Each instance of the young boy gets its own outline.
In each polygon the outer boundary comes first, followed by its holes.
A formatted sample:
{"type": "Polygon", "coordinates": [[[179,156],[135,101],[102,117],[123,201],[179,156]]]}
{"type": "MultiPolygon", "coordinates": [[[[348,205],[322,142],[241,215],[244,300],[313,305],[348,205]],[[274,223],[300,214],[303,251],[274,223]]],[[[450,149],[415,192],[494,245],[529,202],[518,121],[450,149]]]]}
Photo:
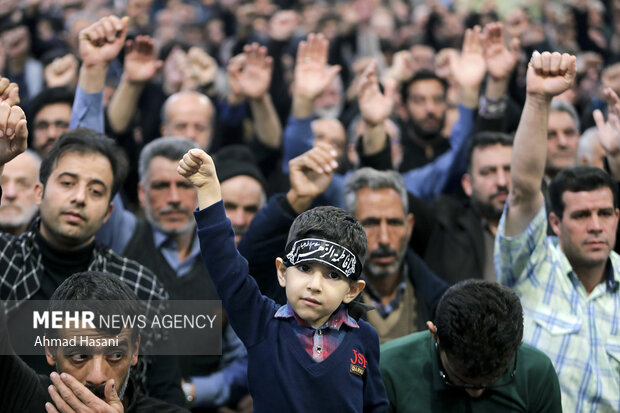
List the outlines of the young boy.
{"type": "Polygon", "coordinates": [[[203,258],[217,288],[232,327],[247,347],[249,360],[248,369],[249,386],[256,412],[371,412],[387,410],[387,400],[379,369],[379,343],[376,331],[367,322],[354,320],[347,312],[347,306],[364,288],[365,282],[359,279],[367,243],[364,229],[351,215],[335,207],[315,208],[300,215],[293,223],[289,232],[285,259],[277,258],[276,263],[279,284],[285,288],[288,303],[281,307],[260,293],[258,286],[248,272],[247,263],[236,250],[231,222],[226,219],[219,185],[212,159],[203,150],[191,149],[179,163],[178,172],[197,187],[199,208],[195,215],[203,258]]]}

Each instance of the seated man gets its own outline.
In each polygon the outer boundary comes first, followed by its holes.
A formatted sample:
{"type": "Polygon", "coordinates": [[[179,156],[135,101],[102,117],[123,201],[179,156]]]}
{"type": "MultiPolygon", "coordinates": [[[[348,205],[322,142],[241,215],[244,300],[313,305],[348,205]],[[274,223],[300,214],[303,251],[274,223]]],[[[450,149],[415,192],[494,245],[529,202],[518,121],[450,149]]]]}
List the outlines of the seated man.
{"type": "Polygon", "coordinates": [[[562,412],[561,399],[558,379],[549,358],[541,352],[526,344],[521,344],[523,332],[523,311],[518,297],[507,288],[496,283],[482,280],[466,280],[455,285],[446,292],[438,304],[435,323],[427,322],[429,332],[418,332],[392,341],[381,347],[381,369],[390,405],[391,411],[404,412],[497,412],[501,411],[520,412],[562,412]]]}
{"type": "MultiPolygon", "coordinates": [[[[85,350],[81,347],[46,347],[46,357],[50,365],[56,365],[56,371],[49,376],[39,375],[13,353],[6,325],[5,313],[2,305],[0,309],[0,354],[8,356],[0,357],[0,412],[53,412],[82,411],[88,407],[97,411],[116,412],[187,412],[182,408],[142,395],[135,391],[135,385],[129,376],[130,368],[137,364],[140,340],[138,329],[124,328],[119,331],[104,331],[88,329],[79,333],[74,329],[45,330],[46,338],[67,338],[70,330],[76,336],[85,337],[82,333],[99,338],[118,338],[118,346],[104,346],[85,350]]],[[[53,294],[50,301],[49,311],[62,311],[67,308],[68,301],[79,300],[104,300],[107,311],[124,315],[135,314],[137,310],[136,305],[138,298],[129,287],[117,277],[96,271],[90,271],[76,274],[66,279],[53,294]],[[113,300],[117,308],[109,308],[109,300],[113,300]]]]}

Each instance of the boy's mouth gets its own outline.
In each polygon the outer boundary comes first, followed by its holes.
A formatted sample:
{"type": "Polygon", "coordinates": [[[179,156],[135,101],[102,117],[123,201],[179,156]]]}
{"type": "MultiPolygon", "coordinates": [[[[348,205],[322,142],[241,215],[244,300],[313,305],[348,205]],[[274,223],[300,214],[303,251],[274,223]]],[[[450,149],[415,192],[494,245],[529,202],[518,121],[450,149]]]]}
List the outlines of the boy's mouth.
{"type": "Polygon", "coordinates": [[[309,297],[304,297],[306,298],[301,298],[302,301],[311,306],[316,306],[320,305],[320,302],[313,298],[309,297]]]}

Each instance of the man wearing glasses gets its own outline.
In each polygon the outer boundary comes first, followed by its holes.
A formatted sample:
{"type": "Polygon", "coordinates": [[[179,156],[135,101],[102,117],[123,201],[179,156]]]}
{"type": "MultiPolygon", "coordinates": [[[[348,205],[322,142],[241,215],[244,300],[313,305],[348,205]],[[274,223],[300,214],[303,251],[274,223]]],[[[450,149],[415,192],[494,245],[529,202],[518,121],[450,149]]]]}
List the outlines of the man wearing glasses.
{"type": "Polygon", "coordinates": [[[560,389],[557,376],[549,357],[529,345],[521,343],[523,334],[523,312],[519,299],[511,290],[496,283],[473,279],[460,282],[447,290],[437,307],[435,324],[427,321],[428,331],[415,333],[392,341],[381,347],[381,370],[390,404],[390,411],[405,412],[497,412],[501,411],[520,412],[562,412],[560,389]]]}

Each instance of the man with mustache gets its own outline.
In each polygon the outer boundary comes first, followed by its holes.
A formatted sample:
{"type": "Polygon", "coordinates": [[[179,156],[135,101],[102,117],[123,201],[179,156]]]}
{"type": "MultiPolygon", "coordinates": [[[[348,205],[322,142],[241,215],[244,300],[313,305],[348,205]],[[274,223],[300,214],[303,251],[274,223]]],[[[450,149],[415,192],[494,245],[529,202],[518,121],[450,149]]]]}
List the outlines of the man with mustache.
{"type": "MultiPolygon", "coordinates": [[[[135,413],[148,412],[187,413],[184,409],[141,394],[137,391],[136,386],[130,375],[131,367],[137,364],[141,338],[137,328],[99,329],[78,329],[74,328],[46,329],[45,337],[49,339],[68,339],[77,337],[76,343],[86,336],[104,339],[118,338],[117,344],[95,347],[70,346],[46,347],[46,359],[57,370],[50,375],[39,375],[29,367],[14,353],[9,336],[3,302],[0,301],[0,384],[3,390],[0,394],[0,411],[7,412],[51,413],[95,410],[99,412],[116,413],[135,413]]],[[[56,290],[50,300],[49,311],[75,310],[75,300],[97,300],[104,308],[88,308],[100,315],[102,310],[108,314],[139,314],[138,298],[128,285],[115,276],[100,271],[87,271],[68,277],[56,290]]]]}
{"type": "Polygon", "coordinates": [[[41,159],[36,153],[30,150],[26,150],[4,166],[3,174],[0,180],[3,190],[0,205],[0,231],[18,235],[26,231],[31,222],[38,212],[34,189],[39,180],[38,176],[41,159]]]}
{"type": "MultiPolygon", "coordinates": [[[[178,160],[190,149],[199,147],[196,142],[181,137],[162,137],[151,142],[142,149],[139,161],[140,180],[138,190],[139,199],[144,211],[144,218],[139,219],[131,212],[125,209],[119,196],[115,198],[115,210],[108,221],[97,234],[97,239],[114,250],[141,263],[156,272],[170,294],[172,300],[219,300],[218,295],[200,256],[193,214],[196,204],[196,188],[176,172],[178,160]]],[[[227,364],[221,357],[203,356],[179,357],[181,371],[186,382],[184,389],[187,402],[196,407],[216,407],[227,404],[247,392],[245,386],[247,365],[245,348],[227,324],[223,332],[223,352],[228,360],[227,364]]]]}
{"type": "MultiPolygon", "coordinates": [[[[589,166],[565,167],[553,178],[548,188],[550,203],[545,202],[540,184],[546,169],[548,126],[551,99],[573,86],[576,74],[576,58],[567,54],[533,52],[527,74],[527,96],[515,139],[511,164],[511,185],[508,200],[499,225],[495,248],[495,262],[498,281],[514,290],[520,297],[524,312],[524,342],[534,346],[548,355],[557,371],[562,393],[563,412],[581,412],[585,411],[616,412],[620,404],[620,342],[618,310],[620,306],[620,257],[612,249],[615,243],[619,215],[617,182],[603,170],[589,166]],[[547,236],[548,221],[557,236],[547,236]]],[[[613,107],[615,117],[619,107],[613,107]]]]}
{"type": "Polygon", "coordinates": [[[433,318],[435,308],[439,299],[448,286],[431,271],[420,257],[407,246],[414,226],[414,218],[408,208],[408,196],[401,176],[396,171],[378,171],[371,168],[360,168],[347,179],[344,196],[346,207],[360,222],[365,229],[368,241],[368,247],[363,272],[363,276],[367,283],[361,297],[363,302],[374,307],[377,311],[367,312],[368,321],[377,329],[381,343],[424,329],[424,322],[429,318],[433,318]]]}
{"type": "Polygon", "coordinates": [[[411,197],[411,209],[418,223],[412,234],[411,245],[437,275],[451,284],[470,278],[479,278],[495,281],[493,258],[494,239],[510,186],[510,165],[512,150],[512,137],[498,132],[484,132],[474,135],[470,143],[467,172],[462,176],[461,185],[468,199],[447,195],[441,195],[432,203],[428,203],[418,198],[411,197]]]}
{"type": "Polygon", "coordinates": [[[28,116],[31,135],[29,138],[29,146],[37,152],[40,157],[44,157],[50,150],[53,145],[62,133],[69,130],[72,111],[72,106],[74,95],[69,89],[62,87],[47,88],[33,98],[29,106],[29,111],[28,116]]]}

